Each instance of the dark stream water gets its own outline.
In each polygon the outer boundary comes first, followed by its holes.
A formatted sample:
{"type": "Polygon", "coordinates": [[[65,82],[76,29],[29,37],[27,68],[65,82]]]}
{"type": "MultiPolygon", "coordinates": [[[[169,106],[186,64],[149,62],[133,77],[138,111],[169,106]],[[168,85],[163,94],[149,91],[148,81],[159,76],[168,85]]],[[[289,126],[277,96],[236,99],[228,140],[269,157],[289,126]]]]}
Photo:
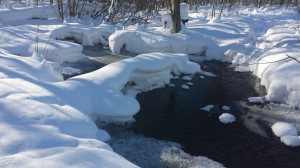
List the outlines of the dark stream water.
{"type": "Polygon", "coordinates": [[[226,64],[214,61],[206,61],[201,63],[202,69],[212,72],[219,76],[216,78],[207,77],[204,79],[199,78],[199,75],[195,75],[192,81],[194,85],[188,90],[181,89],[180,85],[186,83],[180,79],[171,81],[177,86],[175,88],[169,87],[155,90],[145,93],[139,94],[137,98],[141,105],[141,110],[135,117],[136,121],[133,126],[134,132],[155,138],[177,142],[183,145],[185,152],[195,156],[206,156],[221,163],[226,167],[233,168],[247,167],[266,168],[282,167],[283,168],[295,168],[300,167],[300,149],[287,147],[278,141],[280,140],[273,135],[271,130],[264,121],[263,118],[254,120],[252,124],[258,126],[268,137],[263,137],[247,129],[243,124],[239,118],[244,115],[248,115],[247,112],[238,111],[235,107],[235,101],[242,100],[252,96],[258,96],[265,93],[264,88],[258,85],[258,79],[249,73],[236,72],[226,64]],[[233,107],[229,112],[237,117],[237,122],[227,125],[220,123],[217,117],[224,112],[221,108],[224,104],[233,107]],[[208,104],[213,104],[217,106],[210,112],[202,111],[198,109],[208,104]]]}
{"type": "MultiPolygon", "coordinates": [[[[235,72],[232,68],[228,68],[228,64],[215,61],[205,61],[200,64],[202,69],[218,75],[218,77],[206,77],[202,79],[199,74],[194,74],[192,82],[194,85],[187,90],[180,88],[186,81],[179,79],[170,81],[177,86],[157,89],[137,95],[137,100],[140,102],[141,108],[140,112],[134,117],[136,120],[129,129],[138,134],[161,140],[166,140],[176,142],[182,145],[184,151],[194,156],[205,156],[221,163],[226,167],[233,168],[243,168],[247,167],[264,168],[300,168],[300,148],[291,148],[286,146],[280,142],[279,138],[275,137],[266,122],[261,118],[257,118],[253,119],[247,109],[242,109],[237,107],[238,101],[242,101],[249,97],[262,95],[266,94],[264,88],[259,85],[259,81],[251,73],[241,72],[235,72]],[[237,117],[237,122],[230,124],[223,124],[219,122],[218,116],[224,112],[221,107],[224,105],[232,106],[231,110],[226,112],[233,114],[237,117]],[[250,123],[263,132],[264,137],[254,132],[247,129],[244,125],[241,118],[249,119],[250,123]],[[216,107],[210,112],[201,111],[199,108],[212,103],[216,107]]],[[[87,64],[91,66],[83,68],[81,72],[85,73],[97,69],[107,64],[127,57],[114,56],[108,51],[93,47],[87,48],[83,51],[86,55],[93,56],[90,60],[83,62],[82,65],[77,65],[78,69],[87,64]]]]}

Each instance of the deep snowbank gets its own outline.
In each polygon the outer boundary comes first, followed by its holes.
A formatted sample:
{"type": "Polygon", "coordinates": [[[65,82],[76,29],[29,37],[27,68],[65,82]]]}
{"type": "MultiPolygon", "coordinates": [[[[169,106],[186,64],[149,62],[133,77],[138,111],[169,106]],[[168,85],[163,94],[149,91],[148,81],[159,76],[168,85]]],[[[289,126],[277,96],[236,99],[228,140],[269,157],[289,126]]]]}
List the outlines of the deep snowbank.
{"type": "Polygon", "coordinates": [[[7,66],[0,66],[0,87],[3,88],[0,92],[0,146],[1,148],[0,167],[33,167],[38,166],[65,167],[133,167],[135,166],[112,151],[110,147],[97,139],[107,139],[106,133],[98,129],[93,120],[95,116],[105,121],[128,120],[139,110],[139,103],[132,97],[124,95],[121,91],[130,80],[136,84],[136,89],[145,90],[164,85],[168,83],[171,77],[170,72],[193,73],[200,71],[199,65],[188,61],[188,56],[180,54],[162,54],[156,53],[143,55],[111,64],[97,71],[70,79],[66,81],[55,83],[50,83],[39,81],[40,74],[44,75],[44,81],[51,81],[51,79],[56,79],[56,75],[50,69],[45,66],[48,62],[39,63],[39,57],[22,57],[0,53],[0,61],[7,66]]]}
{"type": "Polygon", "coordinates": [[[114,31],[115,27],[113,26],[102,24],[96,27],[91,27],[83,26],[79,24],[68,24],[70,25],[65,25],[60,27],[56,29],[52,32],[51,37],[53,39],[61,39],[63,40],[67,38],[73,38],[82,45],[85,46],[104,45],[108,45],[108,38],[114,31]]]}
{"type": "Polygon", "coordinates": [[[224,57],[222,58],[222,54],[215,42],[201,33],[194,31],[186,29],[183,30],[179,33],[175,34],[171,34],[164,32],[158,32],[159,29],[154,31],[152,30],[136,31],[138,30],[121,30],[116,32],[109,37],[109,44],[111,51],[115,53],[119,53],[123,50],[133,53],[141,54],[144,53],[155,52],[178,53],[205,55],[207,56],[207,59],[224,59],[224,57]]]}
{"type": "Polygon", "coordinates": [[[65,94],[56,93],[64,100],[65,100],[74,107],[84,112],[89,115],[96,115],[101,119],[126,120],[130,119],[135,114],[139,111],[139,104],[133,97],[127,96],[121,92],[127,83],[132,83],[135,90],[142,91],[146,91],[154,88],[161,87],[169,83],[172,76],[170,72],[178,72],[186,74],[192,74],[200,71],[200,67],[198,64],[190,62],[187,55],[181,54],[153,53],[136,56],[131,59],[122,60],[108,65],[94,72],[75,77],[56,85],[63,90],[67,89],[69,93],[73,94],[72,96],[68,95],[66,98],[65,94]],[[85,96],[84,100],[80,99],[85,96]]]}
{"type": "Polygon", "coordinates": [[[1,15],[0,16],[0,23],[12,23],[17,21],[21,21],[31,19],[45,19],[57,17],[57,13],[56,12],[57,6],[55,5],[47,5],[45,6],[41,6],[31,7],[21,8],[3,9],[0,10],[1,15]]]}

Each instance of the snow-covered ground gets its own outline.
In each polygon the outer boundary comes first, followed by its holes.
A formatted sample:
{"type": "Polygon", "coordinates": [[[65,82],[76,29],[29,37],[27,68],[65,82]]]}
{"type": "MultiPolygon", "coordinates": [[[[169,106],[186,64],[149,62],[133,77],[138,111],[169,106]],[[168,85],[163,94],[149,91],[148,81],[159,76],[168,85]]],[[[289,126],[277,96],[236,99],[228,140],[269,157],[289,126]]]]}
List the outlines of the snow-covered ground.
{"type": "Polygon", "coordinates": [[[178,73],[191,74],[201,71],[199,65],[189,61],[186,54],[193,54],[204,59],[216,59],[233,63],[237,70],[249,70],[262,79],[262,83],[267,89],[266,100],[286,104],[290,107],[300,107],[300,64],[291,58],[275,63],[267,63],[287,58],[286,54],[300,60],[299,51],[299,15],[293,7],[287,10],[276,7],[268,7],[259,9],[251,8],[234,8],[230,11],[225,11],[221,19],[209,19],[207,7],[202,8],[197,12],[189,13],[190,20],[179,34],[170,34],[168,30],[153,25],[148,27],[131,27],[115,32],[115,26],[103,24],[91,27],[77,22],[59,24],[59,20],[51,7],[21,9],[0,9],[0,16],[0,163],[0,167],[130,167],[137,167],[114,152],[104,141],[109,139],[108,134],[103,130],[98,129],[94,122],[95,118],[106,121],[129,121],[139,110],[139,104],[134,97],[123,94],[129,89],[144,91],[167,85],[172,77],[171,73],[178,73]],[[74,62],[87,58],[82,53],[82,45],[109,44],[113,52],[118,53],[125,50],[139,54],[154,52],[166,52],[146,54],[111,64],[99,70],[64,81],[60,72],[64,71],[60,64],[64,62],[74,62]],[[56,40],[71,37],[81,44],[56,40]],[[40,17],[44,20],[35,20],[40,17]]]}

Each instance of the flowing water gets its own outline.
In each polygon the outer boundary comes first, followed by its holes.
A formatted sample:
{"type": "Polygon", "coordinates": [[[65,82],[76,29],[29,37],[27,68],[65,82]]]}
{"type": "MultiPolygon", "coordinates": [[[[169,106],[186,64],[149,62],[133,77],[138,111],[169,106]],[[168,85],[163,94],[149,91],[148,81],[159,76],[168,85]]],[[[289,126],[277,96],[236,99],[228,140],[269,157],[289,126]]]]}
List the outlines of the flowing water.
{"type": "MultiPolygon", "coordinates": [[[[204,61],[200,63],[202,69],[218,75],[218,77],[200,77],[200,74],[193,75],[192,81],[193,85],[187,90],[181,88],[181,85],[187,82],[180,79],[170,81],[176,86],[157,89],[137,95],[137,99],[141,106],[140,112],[133,117],[137,120],[127,130],[151,138],[176,142],[180,144],[185,152],[195,156],[205,156],[221,163],[226,167],[234,168],[243,167],[269,168],[270,167],[295,168],[300,167],[300,148],[291,148],[281,144],[279,138],[274,136],[269,126],[263,116],[259,114],[253,117],[252,113],[247,106],[252,107],[248,105],[241,106],[241,101],[245,101],[248,97],[264,95],[266,91],[259,84],[259,80],[250,73],[246,72],[236,72],[232,68],[228,68],[228,64],[215,61],[204,61]],[[234,114],[237,118],[237,122],[230,124],[223,124],[219,122],[218,116],[224,112],[234,114]],[[215,107],[211,112],[201,111],[199,108],[212,103],[215,107]],[[232,108],[228,111],[221,110],[223,105],[231,106],[232,108]]],[[[91,56],[90,60],[86,61],[80,65],[72,65],[78,68],[82,68],[82,72],[85,73],[100,68],[108,63],[127,58],[126,56],[113,56],[109,51],[94,47],[86,47],[84,51],[86,55],[91,56]],[[84,64],[91,65],[90,68],[83,67],[84,64]]]]}

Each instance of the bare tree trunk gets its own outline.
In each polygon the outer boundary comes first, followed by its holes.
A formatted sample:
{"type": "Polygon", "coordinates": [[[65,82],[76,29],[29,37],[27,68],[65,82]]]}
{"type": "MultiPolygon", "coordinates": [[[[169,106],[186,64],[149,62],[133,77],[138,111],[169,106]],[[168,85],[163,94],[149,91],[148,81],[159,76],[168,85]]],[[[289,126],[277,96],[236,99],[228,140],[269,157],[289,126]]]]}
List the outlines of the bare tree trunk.
{"type": "Polygon", "coordinates": [[[173,25],[173,33],[178,33],[181,29],[181,25],[180,10],[180,0],[171,0],[172,5],[171,8],[171,13],[173,25]]]}
{"type": "Polygon", "coordinates": [[[58,6],[58,11],[61,18],[62,22],[64,21],[64,15],[63,2],[62,0],[57,0],[58,6]]]}

